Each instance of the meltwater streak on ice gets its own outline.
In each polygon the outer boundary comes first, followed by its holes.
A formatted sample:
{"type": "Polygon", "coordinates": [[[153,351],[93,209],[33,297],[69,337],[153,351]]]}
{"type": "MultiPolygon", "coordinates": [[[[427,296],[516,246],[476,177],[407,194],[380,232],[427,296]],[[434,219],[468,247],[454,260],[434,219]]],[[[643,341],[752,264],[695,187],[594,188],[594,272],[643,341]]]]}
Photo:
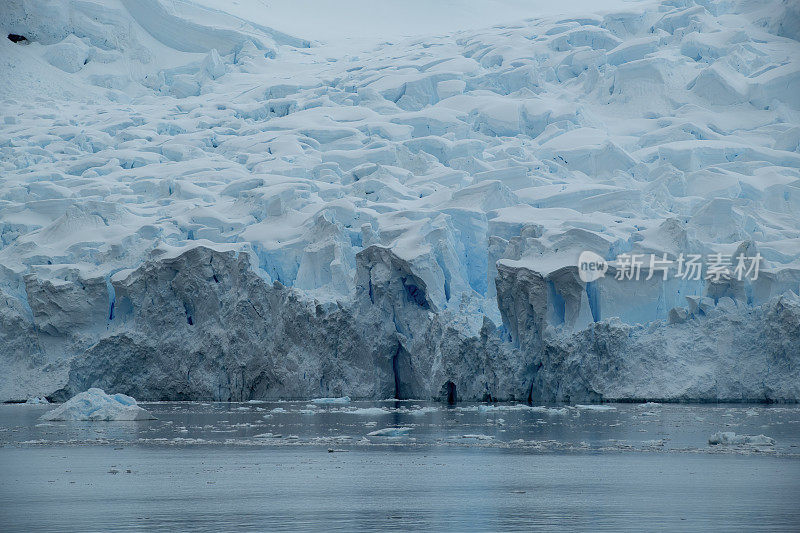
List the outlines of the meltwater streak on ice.
{"type": "Polygon", "coordinates": [[[2,187],[0,191],[0,352],[0,400],[47,396],[62,400],[96,385],[143,399],[364,398],[488,399],[585,402],[602,399],[793,401],[800,398],[800,276],[798,79],[797,5],[789,1],[627,3],[609,13],[548,14],[530,21],[516,2],[507,13],[517,22],[454,33],[451,22],[431,21],[440,37],[399,38],[354,52],[351,45],[306,47],[313,34],[290,38],[280,20],[245,20],[188,2],[150,2],[160,19],[123,1],[50,3],[22,0],[0,4],[0,31],[29,37],[18,44],[0,38],[2,187]],[[608,260],[621,254],[762,254],[766,263],[757,281],[713,283],[705,280],[580,281],[577,256],[587,249],[608,260]]]}

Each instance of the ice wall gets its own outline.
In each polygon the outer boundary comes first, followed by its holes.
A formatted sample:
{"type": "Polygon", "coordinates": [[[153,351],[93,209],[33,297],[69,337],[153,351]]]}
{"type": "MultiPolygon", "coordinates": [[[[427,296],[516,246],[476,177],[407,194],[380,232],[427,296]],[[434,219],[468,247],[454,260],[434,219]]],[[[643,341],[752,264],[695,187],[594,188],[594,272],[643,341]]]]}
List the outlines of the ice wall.
{"type": "MultiPolygon", "coordinates": [[[[703,299],[694,310],[669,321],[631,326],[614,319],[593,323],[572,335],[547,329],[546,290],[542,276],[501,268],[498,278],[498,301],[505,325],[500,327],[480,313],[479,302],[463,298],[457,310],[433,311],[423,282],[410,271],[407,264],[384,248],[369,248],[358,255],[358,287],[352,299],[324,303],[307,298],[300,290],[269,282],[255,273],[248,252],[200,247],[167,251],[133,271],[112,277],[113,312],[92,329],[36,330],[37,319],[5,307],[3,315],[13,336],[4,340],[7,371],[0,387],[8,399],[35,392],[60,400],[93,386],[123,391],[149,399],[185,399],[246,400],[350,395],[357,398],[425,398],[446,400],[451,382],[461,400],[589,401],[602,399],[723,400],[752,401],[797,399],[798,391],[797,345],[800,340],[800,299],[790,293],[761,306],[738,307],[731,298],[703,299]]],[[[38,313],[49,317],[61,304],[52,298],[38,313]]]]}

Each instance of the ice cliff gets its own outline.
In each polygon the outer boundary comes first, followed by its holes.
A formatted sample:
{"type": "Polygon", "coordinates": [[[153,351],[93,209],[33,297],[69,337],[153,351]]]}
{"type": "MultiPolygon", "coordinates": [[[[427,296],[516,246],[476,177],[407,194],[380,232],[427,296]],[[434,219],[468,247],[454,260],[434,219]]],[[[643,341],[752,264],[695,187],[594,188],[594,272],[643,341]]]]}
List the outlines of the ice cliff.
{"type": "Polygon", "coordinates": [[[0,401],[42,396],[62,400],[94,386],[144,399],[409,398],[476,400],[587,401],[614,399],[800,401],[800,45],[794,23],[800,15],[793,1],[637,1],[618,11],[540,17],[487,28],[377,43],[358,52],[288,35],[267,25],[188,2],[10,0],[0,7],[1,33],[25,36],[0,46],[0,401]],[[616,280],[621,255],[739,254],[763,257],[757,279],[682,279],[673,275],[616,280]],[[578,255],[589,250],[611,264],[605,276],[587,283],[578,275],[578,255]]]}

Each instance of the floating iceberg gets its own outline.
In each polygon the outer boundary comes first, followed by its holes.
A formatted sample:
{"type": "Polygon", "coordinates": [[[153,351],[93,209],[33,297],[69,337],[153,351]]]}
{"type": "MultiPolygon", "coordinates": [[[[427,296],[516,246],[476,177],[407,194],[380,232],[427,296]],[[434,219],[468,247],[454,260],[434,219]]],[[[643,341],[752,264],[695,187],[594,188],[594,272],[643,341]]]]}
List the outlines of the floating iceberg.
{"type": "Polygon", "coordinates": [[[138,406],[132,397],[122,394],[108,395],[100,388],[92,388],[75,396],[63,404],[41,416],[40,420],[53,421],[129,421],[152,420],[156,418],[147,411],[138,406]]]}
{"type": "Polygon", "coordinates": [[[311,401],[315,404],[349,404],[351,400],[347,395],[343,397],[338,397],[316,398],[311,401]]]}
{"type": "Polygon", "coordinates": [[[278,439],[282,438],[282,435],[278,434],[274,434],[271,432],[268,432],[259,434],[252,436],[253,439],[278,439]]]}
{"type": "Polygon", "coordinates": [[[378,430],[373,431],[367,434],[367,436],[374,437],[400,437],[408,435],[412,431],[412,427],[394,427],[392,428],[385,428],[378,430]]]}
{"type": "Polygon", "coordinates": [[[596,405],[592,404],[590,405],[578,404],[574,406],[579,410],[592,411],[613,411],[617,408],[613,406],[603,405],[596,405]]]}
{"type": "Polygon", "coordinates": [[[50,402],[44,397],[32,397],[27,399],[25,403],[28,404],[38,405],[43,404],[50,404],[50,402]]]}
{"type": "Polygon", "coordinates": [[[461,438],[465,439],[480,440],[492,440],[495,438],[492,436],[487,435],[483,434],[466,434],[461,436],[461,438]]]}
{"type": "Polygon", "coordinates": [[[357,408],[355,409],[342,411],[343,413],[356,415],[367,416],[381,416],[391,414],[390,410],[378,407],[368,407],[366,408],[357,408]]]}
{"type": "Polygon", "coordinates": [[[708,440],[709,445],[737,446],[741,445],[760,446],[773,446],[775,443],[774,439],[761,434],[759,435],[739,435],[733,432],[718,432],[711,436],[708,440]]]}

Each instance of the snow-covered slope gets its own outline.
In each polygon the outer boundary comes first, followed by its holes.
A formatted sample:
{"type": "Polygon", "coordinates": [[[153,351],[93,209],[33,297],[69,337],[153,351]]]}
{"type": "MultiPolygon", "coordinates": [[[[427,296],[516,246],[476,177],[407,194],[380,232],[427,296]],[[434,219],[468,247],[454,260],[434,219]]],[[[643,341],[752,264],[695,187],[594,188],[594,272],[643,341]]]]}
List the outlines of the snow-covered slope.
{"type": "Polygon", "coordinates": [[[441,35],[407,37],[404,30],[370,42],[325,42],[328,35],[303,35],[255,2],[221,13],[209,2],[11,0],[0,5],[0,31],[27,37],[22,43],[0,38],[0,359],[0,400],[46,395],[62,399],[94,385],[147,399],[233,399],[336,396],[445,398],[454,385],[459,399],[593,400],[614,398],[800,400],[800,103],[800,46],[794,24],[800,15],[792,0],[662,1],[615,2],[587,13],[586,2],[564,2],[564,16],[550,11],[528,19],[520,2],[494,20],[516,19],[490,28],[455,31],[445,23],[430,26],[441,35]],[[667,279],[616,280],[612,273],[588,285],[578,277],[577,256],[588,249],[610,262],[622,254],[761,255],[757,280],[667,279]]]}

